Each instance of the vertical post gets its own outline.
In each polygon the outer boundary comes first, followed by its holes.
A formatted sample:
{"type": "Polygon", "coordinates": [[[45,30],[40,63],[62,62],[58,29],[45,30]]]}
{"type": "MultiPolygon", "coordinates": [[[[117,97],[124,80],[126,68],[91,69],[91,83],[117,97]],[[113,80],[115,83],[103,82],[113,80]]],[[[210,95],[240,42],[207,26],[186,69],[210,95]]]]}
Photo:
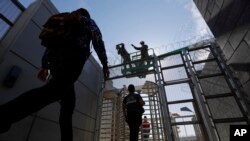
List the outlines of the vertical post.
{"type": "Polygon", "coordinates": [[[103,82],[101,88],[100,93],[99,91],[98,104],[98,109],[96,113],[96,117],[95,128],[95,133],[94,133],[95,135],[93,139],[93,141],[98,141],[100,136],[101,120],[102,111],[103,99],[103,90],[105,86],[105,82],[103,82]]]}
{"type": "Polygon", "coordinates": [[[162,76],[163,77],[160,73],[162,73],[160,67],[158,63],[158,60],[155,54],[154,55],[154,65],[156,76],[156,82],[159,88],[159,94],[160,98],[159,99],[161,100],[162,112],[163,123],[165,139],[168,141],[173,141],[173,137],[172,136],[173,134],[171,126],[171,122],[169,112],[169,110],[166,103],[167,103],[167,100],[164,88],[164,84],[163,80],[162,76]]]}
{"type": "Polygon", "coordinates": [[[194,95],[197,101],[198,108],[201,114],[202,119],[205,126],[205,130],[206,130],[209,141],[219,141],[219,139],[216,131],[214,125],[212,118],[211,120],[210,112],[208,109],[203,93],[203,90],[201,89],[201,85],[198,79],[197,75],[190,57],[188,51],[183,49],[182,54],[185,60],[185,62],[184,62],[188,69],[190,74],[191,80],[194,85],[194,95]]]}

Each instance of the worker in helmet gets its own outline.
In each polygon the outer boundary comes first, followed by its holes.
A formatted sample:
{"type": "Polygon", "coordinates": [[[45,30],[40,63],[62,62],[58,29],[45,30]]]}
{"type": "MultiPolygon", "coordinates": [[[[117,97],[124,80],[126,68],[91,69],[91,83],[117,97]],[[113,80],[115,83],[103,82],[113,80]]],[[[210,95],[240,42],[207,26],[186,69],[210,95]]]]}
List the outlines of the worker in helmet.
{"type": "MultiPolygon", "coordinates": [[[[144,41],[142,41],[140,42],[141,46],[142,47],[137,47],[132,44],[131,44],[134,48],[134,49],[142,51],[141,52],[141,59],[145,59],[149,57],[148,50],[148,45],[146,45],[144,41]]],[[[145,65],[145,61],[142,61],[138,64],[140,64],[140,66],[145,65]]],[[[145,75],[139,75],[139,78],[144,78],[147,76],[145,75]]],[[[150,60],[148,60],[147,62],[146,60],[146,65],[149,65],[150,64],[150,60]]]]}
{"type": "Polygon", "coordinates": [[[132,44],[131,44],[136,50],[140,50],[141,52],[141,59],[143,59],[149,57],[148,50],[148,45],[146,45],[144,41],[142,41],[140,42],[141,46],[142,47],[137,47],[132,44]]]}
{"type": "Polygon", "coordinates": [[[130,55],[125,48],[125,47],[124,43],[121,43],[116,45],[117,52],[120,56],[121,54],[121,56],[123,59],[123,63],[126,63],[131,61],[130,56],[130,55]]]}

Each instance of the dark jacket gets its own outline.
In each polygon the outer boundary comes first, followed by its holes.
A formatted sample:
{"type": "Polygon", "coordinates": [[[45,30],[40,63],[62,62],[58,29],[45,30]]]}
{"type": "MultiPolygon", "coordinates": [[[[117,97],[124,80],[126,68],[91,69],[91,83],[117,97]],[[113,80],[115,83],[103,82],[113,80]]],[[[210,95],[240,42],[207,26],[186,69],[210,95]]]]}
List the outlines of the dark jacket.
{"type": "Polygon", "coordinates": [[[90,55],[90,42],[92,41],[93,46],[103,66],[103,68],[107,68],[107,59],[105,47],[104,43],[102,39],[102,35],[98,27],[94,21],[94,20],[82,16],[81,19],[82,29],[81,27],[82,34],[78,37],[77,37],[75,41],[76,42],[71,45],[72,46],[66,45],[68,47],[58,47],[59,49],[61,48],[61,50],[54,50],[46,49],[46,50],[42,58],[42,68],[49,69],[50,67],[51,61],[54,61],[55,57],[57,59],[66,61],[70,59],[70,58],[74,58],[78,59],[78,58],[75,57],[79,56],[79,59],[81,59],[81,57],[86,58],[90,55]],[[57,57],[60,56],[59,58],[57,57]]]}
{"type": "Polygon", "coordinates": [[[143,98],[138,94],[132,93],[128,95],[124,98],[123,103],[126,107],[128,113],[129,112],[137,112],[141,114],[145,113],[144,112],[144,110],[142,106],[139,101],[141,101],[139,100],[143,98]]]}

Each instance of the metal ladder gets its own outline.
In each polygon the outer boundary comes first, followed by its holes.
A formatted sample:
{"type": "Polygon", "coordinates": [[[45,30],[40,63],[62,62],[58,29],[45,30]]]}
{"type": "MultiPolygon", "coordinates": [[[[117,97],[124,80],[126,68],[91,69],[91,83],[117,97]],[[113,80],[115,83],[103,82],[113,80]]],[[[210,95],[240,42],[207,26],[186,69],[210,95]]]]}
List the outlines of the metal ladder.
{"type": "Polygon", "coordinates": [[[197,107],[199,110],[201,114],[202,120],[203,118],[203,123],[205,126],[205,130],[206,130],[209,141],[219,141],[219,138],[212,119],[211,112],[210,112],[205,98],[204,93],[201,87],[201,83],[199,81],[197,73],[194,67],[194,65],[191,59],[191,57],[188,51],[189,50],[183,50],[181,54],[182,54],[184,63],[184,66],[188,72],[189,77],[190,76],[194,89],[193,88],[195,98],[198,106],[197,107]]]}
{"type": "Polygon", "coordinates": [[[162,119],[164,135],[164,139],[168,141],[173,141],[173,134],[171,124],[171,120],[168,107],[166,103],[164,102],[167,102],[167,99],[164,88],[164,81],[162,72],[161,67],[162,69],[160,61],[154,53],[154,63],[155,77],[155,81],[159,88],[159,93],[158,91],[159,97],[159,102],[161,109],[162,113],[162,119]]]}

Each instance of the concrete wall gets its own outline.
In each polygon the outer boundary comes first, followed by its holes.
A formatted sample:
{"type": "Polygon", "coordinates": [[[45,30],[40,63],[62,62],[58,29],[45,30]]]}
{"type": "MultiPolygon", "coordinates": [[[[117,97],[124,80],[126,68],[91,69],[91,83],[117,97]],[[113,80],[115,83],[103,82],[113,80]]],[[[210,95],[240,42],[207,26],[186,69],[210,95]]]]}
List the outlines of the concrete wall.
{"type": "MultiPolygon", "coordinates": [[[[225,56],[228,65],[235,63],[250,63],[250,55],[249,57],[250,51],[250,0],[194,0],[197,6],[204,18],[215,37],[217,42],[222,50],[225,56]]],[[[236,75],[239,80],[241,89],[243,90],[246,98],[250,103],[250,75],[249,71],[240,71],[239,68],[232,68],[236,75]]]]}
{"type": "MultiPolygon", "coordinates": [[[[1,61],[0,66],[0,82],[2,83],[10,68],[14,65],[20,67],[22,71],[13,88],[7,88],[0,84],[0,105],[5,103],[20,95],[21,93],[33,88],[43,85],[36,77],[38,70],[41,65],[41,57],[45,49],[40,44],[38,36],[45,21],[51,15],[58,12],[51,2],[48,0],[38,0],[28,8],[27,8],[5,37],[0,42],[1,61]]],[[[96,123],[98,114],[97,115],[99,96],[101,89],[102,73],[101,68],[94,58],[91,56],[85,65],[82,73],[75,85],[76,91],[76,106],[73,117],[74,141],[89,141],[94,140],[96,135],[95,132],[96,123]]],[[[9,132],[0,135],[0,141],[60,141],[60,133],[58,119],[60,106],[58,102],[56,102],[18,122],[13,124],[9,132]]]]}
{"type": "MultiPolygon", "coordinates": [[[[247,66],[243,66],[244,70],[239,67],[232,67],[232,63],[241,63],[245,64],[250,62],[250,1],[248,0],[194,0],[195,3],[208,25],[215,37],[217,42],[223,53],[227,63],[231,68],[238,81],[240,87],[243,92],[243,95],[247,102],[250,103],[250,70],[246,71],[247,66]]],[[[243,116],[234,98],[235,97],[225,97],[212,99],[207,100],[213,119],[235,118],[243,116]]],[[[214,95],[222,93],[226,93],[230,92],[230,90],[225,82],[224,78],[217,77],[217,78],[208,79],[201,82],[206,95],[214,95]]],[[[233,124],[246,124],[246,122],[236,122],[234,123],[216,123],[215,125],[218,132],[219,136],[222,141],[229,141],[229,126],[233,124]]],[[[208,67],[208,64],[205,66],[208,67]]]]}

